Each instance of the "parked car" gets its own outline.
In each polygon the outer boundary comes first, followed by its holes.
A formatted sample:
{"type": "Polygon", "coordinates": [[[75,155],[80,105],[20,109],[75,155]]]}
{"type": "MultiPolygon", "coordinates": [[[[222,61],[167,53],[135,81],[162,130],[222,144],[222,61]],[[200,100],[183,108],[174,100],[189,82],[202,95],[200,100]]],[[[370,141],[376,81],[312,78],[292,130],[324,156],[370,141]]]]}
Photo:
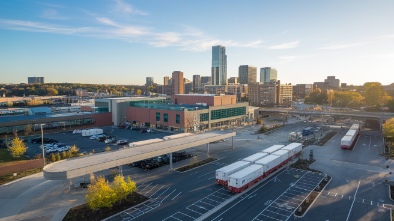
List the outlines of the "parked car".
{"type": "Polygon", "coordinates": [[[115,143],[118,145],[122,145],[127,144],[128,141],[126,140],[119,140],[115,143]]]}
{"type": "Polygon", "coordinates": [[[110,143],[115,143],[116,141],[116,139],[114,138],[107,138],[107,140],[106,138],[104,142],[107,144],[110,143]]]}

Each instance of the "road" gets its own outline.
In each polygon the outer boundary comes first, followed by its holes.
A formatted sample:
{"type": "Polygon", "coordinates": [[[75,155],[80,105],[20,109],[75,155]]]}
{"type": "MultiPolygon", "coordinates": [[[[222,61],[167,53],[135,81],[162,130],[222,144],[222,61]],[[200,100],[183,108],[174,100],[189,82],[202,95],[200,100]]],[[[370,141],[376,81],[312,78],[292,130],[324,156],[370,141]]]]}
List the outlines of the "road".
{"type": "MultiPolygon", "coordinates": [[[[234,139],[235,149],[231,149],[231,141],[210,144],[210,155],[218,160],[206,165],[184,173],[180,173],[172,170],[167,166],[150,171],[142,171],[138,168],[123,166],[124,175],[130,175],[137,183],[138,191],[148,196],[152,199],[137,208],[131,209],[119,215],[125,220],[194,220],[204,216],[209,220],[258,220],[265,220],[260,217],[273,217],[280,220],[291,220],[293,211],[302,198],[322,177],[318,174],[310,174],[305,171],[291,171],[283,169],[259,183],[243,194],[232,194],[214,182],[214,171],[219,168],[262,150],[274,144],[287,144],[287,132],[300,130],[308,123],[286,125],[270,135],[259,135],[253,133],[259,128],[255,127],[237,128],[237,135],[234,139]],[[281,209],[287,212],[281,216],[272,216],[281,209]]],[[[381,151],[381,138],[377,132],[369,131],[362,133],[353,151],[344,151],[339,148],[340,137],[347,131],[338,129],[339,133],[335,136],[324,146],[310,146],[303,150],[303,157],[308,159],[310,150],[313,150],[316,161],[310,166],[327,174],[333,178],[316,202],[301,220],[389,220],[389,210],[383,207],[383,203],[392,203],[388,197],[388,186],[383,183],[384,178],[394,165],[377,154],[381,151]],[[388,170],[385,165],[391,166],[388,170]]],[[[37,174],[22,180],[0,187],[0,220],[61,220],[70,208],[84,202],[84,189],[68,190],[68,181],[48,181],[43,179],[41,174],[37,174]]],[[[206,145],[189,149],[200,160],[206,158],[207,150],[206,145]]],[[[176,163],[175,168],[190,162],[185,161],[176,163]]],[[[109,174],[109,171],[104,171],[100,174],[109,174]]],[[[109,220],[119,220],[115,217],[109,220]]]]}

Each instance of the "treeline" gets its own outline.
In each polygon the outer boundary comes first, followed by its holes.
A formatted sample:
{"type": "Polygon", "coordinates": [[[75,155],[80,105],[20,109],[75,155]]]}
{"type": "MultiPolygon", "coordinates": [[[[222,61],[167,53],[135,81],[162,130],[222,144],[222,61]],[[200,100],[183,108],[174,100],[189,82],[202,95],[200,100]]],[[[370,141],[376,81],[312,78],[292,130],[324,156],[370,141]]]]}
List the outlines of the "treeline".
{"type": "Polygon", "coordinates": [[[378,82],[368,82],[361,86],[356,88],[344,90],[328,90],[323,92],[322,90],[318,88],[310,92],[305,99],[305,103],[322,105],[323,104],[328,104],[334,107],[339,107],[356,108],[365,107],[370,110],[380,110],[383,108],[389,109],[389,110],[394,112],[394,101],[392,96],[390,96],[388,92],[384,90],[382,84],[378,82]]]}
{"type": "Polygon", "coordinates": [[[112,95],[117,95],[121,96],[124,94],[132,94],[143,93],[145,89],[145,86],[137,85],[117,85],[95,84],[66,83],[47,83],[45,84],[0,84],[0,96],[10,97],[17,96],[28,96],[32,95],[43,96],[52,96],[59,95],[76,96],[76,89],[81,89],[85,90],[89,92],[98,93],[108,93],[112,95]]]}

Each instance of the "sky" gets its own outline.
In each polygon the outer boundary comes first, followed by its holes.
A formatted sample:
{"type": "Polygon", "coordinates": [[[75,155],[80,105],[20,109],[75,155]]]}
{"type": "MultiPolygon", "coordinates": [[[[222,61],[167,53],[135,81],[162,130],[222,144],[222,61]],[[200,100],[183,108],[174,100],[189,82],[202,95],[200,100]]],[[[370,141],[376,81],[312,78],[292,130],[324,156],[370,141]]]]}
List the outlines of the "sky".
{"type": "Polygon", "coordinates": [[[212,53],[212,45],[222,45],[226,47],[228,77],[237,77],[239,65],[249,65],[257,67],[259,80],[259,70],[263,67],[272,67],[278,70],[278,78],[282,83],[305,84],[324,81],[327,76],[335,76],[343,83],[358,85],[373,81],[386,85],[394,82],[394,1],[390,0],[241,0],[167,0],[163,1],[151,0],[65,0],[61,1],[31,0],[0,1],[0,83],[26,83],[29,76],[45,77],[45,83],[80,83],[103,84],[143,85],[147,77],[153,77],[155,82],[162,85],[164,76],[171,76],[172,71],[183,71],[185,77],[191,80],[193,75],[210,76],[212,53]]]}

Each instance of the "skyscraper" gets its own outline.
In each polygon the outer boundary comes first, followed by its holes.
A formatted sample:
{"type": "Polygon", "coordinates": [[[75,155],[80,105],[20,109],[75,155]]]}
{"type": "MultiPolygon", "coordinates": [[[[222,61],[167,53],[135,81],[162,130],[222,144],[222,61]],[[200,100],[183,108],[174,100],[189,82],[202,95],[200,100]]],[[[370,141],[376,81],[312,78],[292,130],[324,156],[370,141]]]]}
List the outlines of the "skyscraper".
{"type": "Polygon", "coordinates": [[[147,87],[153,85],[154,84],[154,80],[153,77],[146,77],[146,84],[145,84],[147,87]]]}
{"type": "Polygon", "coordinates": [[[193,92],[198,93],[200,93],[202,85],[201,82],[201,76],[199,75],[193,75],[193,92]]]}
{"type": "Polygon", "coordinates": [[[179,71],[174,71],[172,74],[172,84],[173,94],[184,94],[184,81],[183,72],[179,71]]]}
{"type": "Polygon", "coordinates": [[[44,77],[28,77],[28,84],[36,84],[38,83],[43,84],[44,82],[44,77]]]}
{"type": "Polygon", "coordinates": [[[277,74],[277,70],[270,67],[265,67],[260,69],[260,82],[264,82],[266,83],[271,81],[272,80],[278,81],[277,74]]]}
{"type": "Polygon", "coordinates": [[[225,47],[220,45],[218,45],[212,47],[212,66],[211,71],[212,85],[225,85],[227,82],[227,57],[225,51],[225,47]]]}
{"type": "Polygon", "coordinates": [[[246,65],[242,65],[240,66],[239,67],[239,71],[238,82],[241,84],[246,84],[253,83],[257,81],[257,68],[253,66],[246,65]]]}

